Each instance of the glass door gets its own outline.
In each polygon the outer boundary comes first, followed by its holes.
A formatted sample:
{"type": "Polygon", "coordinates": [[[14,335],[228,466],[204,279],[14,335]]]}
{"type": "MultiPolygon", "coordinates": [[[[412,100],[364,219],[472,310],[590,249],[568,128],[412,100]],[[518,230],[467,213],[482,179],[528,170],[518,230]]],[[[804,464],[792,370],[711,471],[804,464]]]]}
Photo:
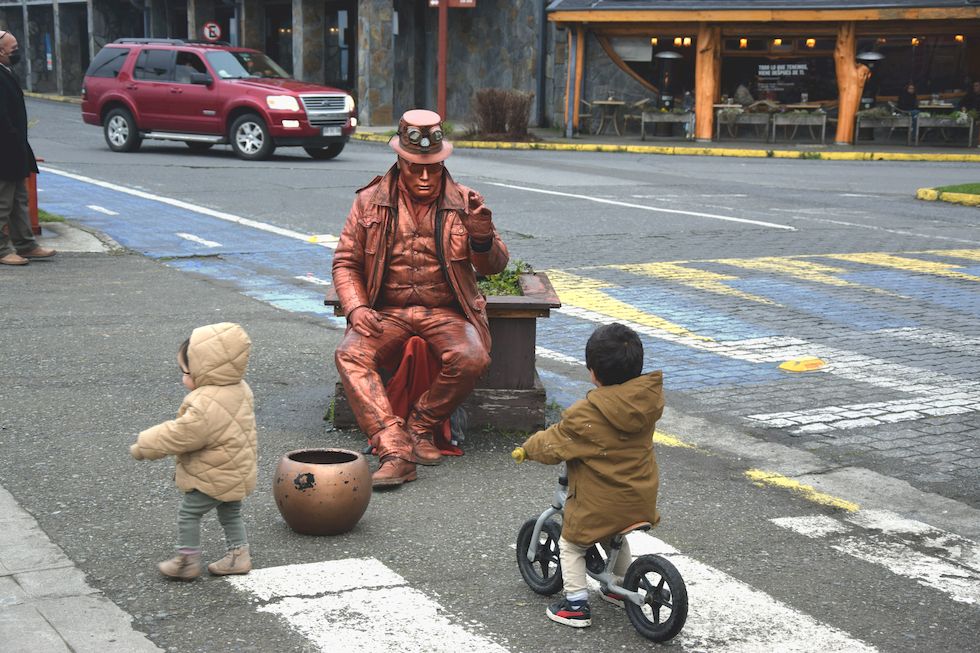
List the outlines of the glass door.
{"type": "Polygon", "coordinates": [[[350,91],[356,88],[356,2],[351,0],[329,1],[325,3],[324,40],[324,80],[326,84],[350,91]]]}

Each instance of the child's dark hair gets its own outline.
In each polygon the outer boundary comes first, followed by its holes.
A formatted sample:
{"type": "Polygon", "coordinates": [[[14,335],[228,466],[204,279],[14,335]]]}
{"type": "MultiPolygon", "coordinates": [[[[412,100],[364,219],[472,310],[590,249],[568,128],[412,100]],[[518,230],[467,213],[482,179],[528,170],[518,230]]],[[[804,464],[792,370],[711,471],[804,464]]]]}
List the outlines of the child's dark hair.
{"type": "Polygon", "coordinates": [[[190,338],[189,338],[182,342],[178,349],[178,358],[180,362],[184,365],[186,365],[189,371],[189,360],[188,353],[190,338]]]}
{"type": "Polygon", "coordinates": [[[595,374],[597,380],[603,385],[611,385],[623,383],[642,374],[643,358],[643,346],[637,333],[628,327],[618,323],[612,323],[597,328],[590,337],[586,346],[586,367],[595,374]]]}

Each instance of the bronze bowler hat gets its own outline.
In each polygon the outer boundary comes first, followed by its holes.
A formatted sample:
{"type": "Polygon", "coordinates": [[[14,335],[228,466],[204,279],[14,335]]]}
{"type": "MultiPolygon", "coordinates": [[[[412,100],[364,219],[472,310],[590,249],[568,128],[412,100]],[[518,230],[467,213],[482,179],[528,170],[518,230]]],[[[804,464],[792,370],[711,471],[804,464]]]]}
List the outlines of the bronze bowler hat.
{"type": "Polygon", "coordinates": [[[452,144],[444,139],[440,116],[432,111],[420,109],[405,111],[400,120],[397,134],[390,139],[389,146],[403,158],[413,163],[426,164],[441,162],[448,158],[452,152],[453,148],[452,144]]]}

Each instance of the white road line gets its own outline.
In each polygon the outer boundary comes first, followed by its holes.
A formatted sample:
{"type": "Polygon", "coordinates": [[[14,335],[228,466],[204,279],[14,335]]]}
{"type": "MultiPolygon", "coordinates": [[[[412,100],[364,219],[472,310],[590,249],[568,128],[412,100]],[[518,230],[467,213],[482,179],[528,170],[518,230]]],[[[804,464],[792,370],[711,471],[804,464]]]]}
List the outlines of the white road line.
{"type": "Polygon", "coordinates": [[[584,366],[585,362],[574,357],[544,347],[536,346],[536,356],[543,358],[549,359],[568,364],[578,366],[584,366]]]}
{"type": "MultiPolygon", "coordinates": [[[[222,220],[305,242],[310,242],[311,235],[302,233],[228,213],[206,208],[180,200],[157,195],[88,177],[67,172],[41,165],[42,172],[50,173],[112,190],[133,196],[154,201],[222,220]]],[[[336,248],[336,238],[327,239],[327,235],[319,235],[317,244],[330,248],[336,248]]]]}
{"type": "Polygon", "coordinates": [[[222,244],[214,241],[208,240],[193,234],[180,232],[176,232],[175,235],[181,238],[204,246],[210,248],[222,247],[222,244]]]}
{"type": "Polygon", "coordinates": [[[294,276],[294,279],[303,281],[317,285],[322,286],[326,286],[333,285],[331,281],[322,279],[315,276],[311,273],[307,273],[306,275],[300,275],[294,276]]]}
{"type": "Polygon", "coordinates": [[[740,581],[721,571],[682,554],[661,540],[645,533],[635,532],[627,536],[633,556],[656,553],[672,561],[685,580],[690,608],[686,625],[674,641],[683,650],[703,650],[741,652],[777,651],[784,653],[823,651],[872,652],[877,649],[851,636],[847,633],[817,620],[740,581]]]}
{"type": "Polygon", "coordinates": [[[585,195],[520,186],[496,182],[484,182],[485,184],[530,192],[578,199],[628,208],[657,212],[682,215],[749,224],[771,228],[792,231],[796,231],[796,227],[774,223],[699,212],[654,207],[585,195]]]}
{"type": "Polygon", "coordinates": [[[833,224],[873,230],[894,234],[941,240],[971,244],[980,244],[980,241],[957,238],[932,234],[926,234],[897,229],[890,229],[878,226],[823,218],[818,218],[801,215],[799,211],[793,211],[794,214],[790,217],[794,219],[833,224]]]}
{"type": "Polygon", "coordinates": [[[889,511],[860,511],[846,518],[848,524],[824,515],[773,519],[772,523],[813,539],[826,539],[833,549],[873,564],[879,565],[900,576],[914,579],[920,584],[938,590],[959,603],[980,604],[980,544],[915,520],[909,520],[889,511]]]}
{"type": "Polygon", "coordinates": [[[112,216],[119,215],[119,213],[108,209],[98,205],[89,205],[86,207],[97,212],[112,216]]]}
{"type": "Polygon", "coordinates": [[[444,609],[421,592],[410,588],[406,580],[376,559],[365,558],[319,562],[253,570],[246,576],[226,578],[233,586],[256,597],[264,603],[256,609],[279,616],[323,652],[365,653],[422,651],[438,653],[478,652],[507,653],[507,649],[450,621],[444,609]]]}

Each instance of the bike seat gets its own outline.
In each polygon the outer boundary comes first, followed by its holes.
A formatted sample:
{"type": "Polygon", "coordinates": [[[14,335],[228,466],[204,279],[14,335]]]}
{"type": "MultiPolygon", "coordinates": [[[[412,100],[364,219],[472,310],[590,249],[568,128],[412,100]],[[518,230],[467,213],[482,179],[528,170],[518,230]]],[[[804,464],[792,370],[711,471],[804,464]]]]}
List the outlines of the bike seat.
{"type": "Polygon", "coordinates": [[[624,536],[629,533],[635,531],[646,531],[650,530],[654,526],[649,522],[644,522],[635,523],[627,527],[620,531],[617,535],[624,536]]]}

